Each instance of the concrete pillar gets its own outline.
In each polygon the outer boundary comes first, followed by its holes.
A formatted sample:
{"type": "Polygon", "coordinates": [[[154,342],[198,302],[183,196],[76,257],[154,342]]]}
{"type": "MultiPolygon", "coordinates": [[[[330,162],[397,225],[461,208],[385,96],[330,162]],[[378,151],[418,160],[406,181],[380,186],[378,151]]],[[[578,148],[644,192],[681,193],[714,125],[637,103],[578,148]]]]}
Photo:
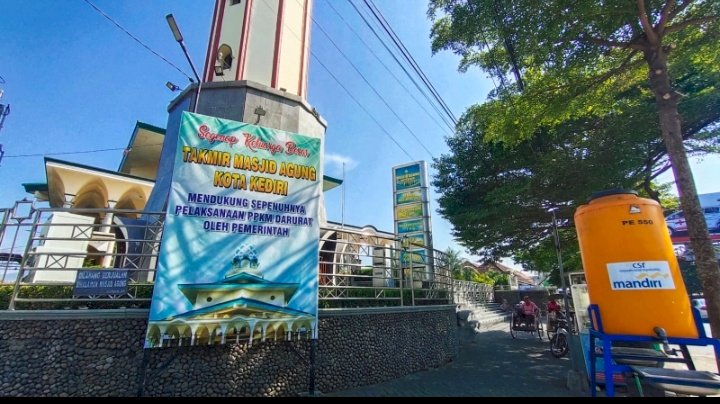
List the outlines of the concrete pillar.
{"type": "MultiPolygon", "coordinates": [[[[249,123],[261,126],[300,134],[321,139],[324,149],[324,139],[327,123],[304,98],[257,83],[249,81],[203,82],[196,113],[215,117],[249,123]]],[[[168,122],[159,164],[156,183],[149,198],[145,210],[150,211],[165,211],[170,190],[178,139],[181,115],[183,111],[193,111],[197,85],[190,85],[168,107],[168,122]]],[[[326,217],[323,199],[321,198],[320,226],[326,225],[326,217]]],[[[322,181],[322,171],[317,178],[322,181]]]]}
{"type": "Polygon", "coordinates": [[[64,199],[62,207],[65,208],[72,208],[73,202],[75,195],[69,194],[65,194],[64,197],[64,199]]]}
{"type": "MultiPolygon", "coordinates": [[[[104,217],[102,222],[102,226],[100,229],[100,233],[104,233],[113,234],[112,238],[107,242],[105,251],[109,254],[113,254],[115,248],[114,233],[112,230],[112,223],[115,215],[111,212],[107,212],[104,217]]],[[[113,265],[115,258],[113,255],[105,255],[102,260],[101,265],[106,268],[114,267],[113,265]]],[[[108,201],[107,209],[113,209],[116,205],[117,201],[108,201]]]]}

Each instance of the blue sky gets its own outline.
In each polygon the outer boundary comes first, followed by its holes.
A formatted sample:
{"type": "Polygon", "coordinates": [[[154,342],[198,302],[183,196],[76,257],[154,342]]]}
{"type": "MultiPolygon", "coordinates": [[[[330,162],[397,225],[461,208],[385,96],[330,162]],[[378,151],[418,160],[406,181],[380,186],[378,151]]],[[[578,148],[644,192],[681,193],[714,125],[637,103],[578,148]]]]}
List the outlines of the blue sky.
{"type": "MultiPolygon", "coordinates": [[[[42,155],[108,169],[116,169],[122,157],[122,150],[64,155],[58,153],[125,148],[136,121],[166,127],[166,107],[174,96],[164,85],[169,80],[184,88],[188,79],[127,36],[82,0],[48,1],[4,1],[0,18],[0,74],[6,82],[0,86],[6,92],[1,102],[11,104],[12,111],[0,133],[0,142],[7,154],[0,165],[0,208],[26,196],[20,183],[45,181],[42,155]]],[[[389,232],[393,225],[391,167],[419,159],[428,161],[448,151],[444,139],[450,130],[439,126],[433,110],[424,104],[433,114],[429,117],[350,30],[344,20],[358,32],[417,99],[423,99],[346,1],[330,0],[344,19],[340,19],[326,0],[315,0],[314,17],[323,30],[313,25],[311,49],[315,55],[408,153],[409,158],[355,102],[315,58],[310,59],[308,100],[329,123],[325,144],[327,176],[342,177],[342,161],[346,161],[345,222],[356,225],[370,224],[389,232]],[[322,31],[331,35],[335,43],[386,99],[389,109],[331,43],[322,31]],[[420,145],[405,125],[421,140],[420,145]],[[392,111],[403,119],[400,123],[392,111]]],[[[164,15],[173,13],[184,36],[186,45],[200,72],[204,62],[213,6],[212,0],[92,0],[96,4],[147,45],[191,75],[190,68],[168,28],[164,15]]],[[[484,101],[493,84],[478,68],[462,74],[457,71],[458,58],[447,52],[431,55],[429,36],[430,28],[424,0],[376,0],[376,3],[457,117],[471,104],[484,101]]],[[[720,170],[720,157],[706,157],[703,162],[692,161],[699,193],[720,192],[717,174],[720,170]]],[[[461,249],[450,237],[451,225],[435,213],[432,218],[435,248],[445,250],[448,246],[461,249]]],[[[340,188],[326,194],[328,217],[334,221],[342,220],[340,188]]],[[[433,190],[431,208],[437,208],[436,196],[433,190]]]]}

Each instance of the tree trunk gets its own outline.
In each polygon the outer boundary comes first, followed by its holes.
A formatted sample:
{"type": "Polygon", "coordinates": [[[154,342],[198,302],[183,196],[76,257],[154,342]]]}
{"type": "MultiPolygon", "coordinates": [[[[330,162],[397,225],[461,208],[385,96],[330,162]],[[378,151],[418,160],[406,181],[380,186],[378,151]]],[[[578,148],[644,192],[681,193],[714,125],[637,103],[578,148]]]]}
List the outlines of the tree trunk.
{"type": "Polygon", "coordinates": [[[667,70],[667,55],[661,46],[655,46],[645,50],[644,55],[649,67],[649,77],[652,89],[655,95],[659,114],[661,130],[671,164],[682,209],[685,215],[691,245],[695,255],[697,272],[701,282],[713,337],[720,338],[720,271],[699,199],[690,166],[683,144],[681,124],[677,107],[678,101],[678,94],[672,90],[667,70]]]}

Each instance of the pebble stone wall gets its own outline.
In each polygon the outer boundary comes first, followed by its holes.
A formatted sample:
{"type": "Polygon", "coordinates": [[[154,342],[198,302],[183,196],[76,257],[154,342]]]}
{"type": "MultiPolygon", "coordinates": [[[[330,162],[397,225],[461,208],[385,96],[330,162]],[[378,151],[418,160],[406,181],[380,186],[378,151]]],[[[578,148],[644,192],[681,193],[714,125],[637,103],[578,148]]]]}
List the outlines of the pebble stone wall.
{"type": "MultiPolygon", "coordinates": [[[[168,348],[148,350],[142,348],[147,313],[86,313],[78,319],[76,313],[0,312],[0,396],[296,396],[308,393],[309,377],[310,341],[267,341],[250,348],[243,345],[168,348]]],[[[364,309],[321,312],[315,382],[317,392],[331,392],[384,381],[445,364],[457,357],[458,337],[454,306],[436,306],[424,309],[418,308],[388,310],[364,309]]]]}

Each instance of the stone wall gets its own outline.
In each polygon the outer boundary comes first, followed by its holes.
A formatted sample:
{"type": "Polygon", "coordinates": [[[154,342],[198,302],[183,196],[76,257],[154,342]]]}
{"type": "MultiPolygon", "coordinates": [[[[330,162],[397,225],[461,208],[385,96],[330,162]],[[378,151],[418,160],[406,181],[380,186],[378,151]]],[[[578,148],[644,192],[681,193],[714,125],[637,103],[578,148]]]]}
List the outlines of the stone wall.
{"type": "MultiPolygon", "coordinates": [[[[310,341],[266,341],[249,348],[244,345],[178,347],[149,350],[142,349],[147,310],[116,311],[0,312],[0,396],[297,396],[308,392],[310,341]]],[[[427,308],[367,309],[321,311],[316,367],[316,389],[321,392],[331,392],[384,381],[445,364],[457,357],[458,339],[454,306],[436,306],[427,308]]]]}

